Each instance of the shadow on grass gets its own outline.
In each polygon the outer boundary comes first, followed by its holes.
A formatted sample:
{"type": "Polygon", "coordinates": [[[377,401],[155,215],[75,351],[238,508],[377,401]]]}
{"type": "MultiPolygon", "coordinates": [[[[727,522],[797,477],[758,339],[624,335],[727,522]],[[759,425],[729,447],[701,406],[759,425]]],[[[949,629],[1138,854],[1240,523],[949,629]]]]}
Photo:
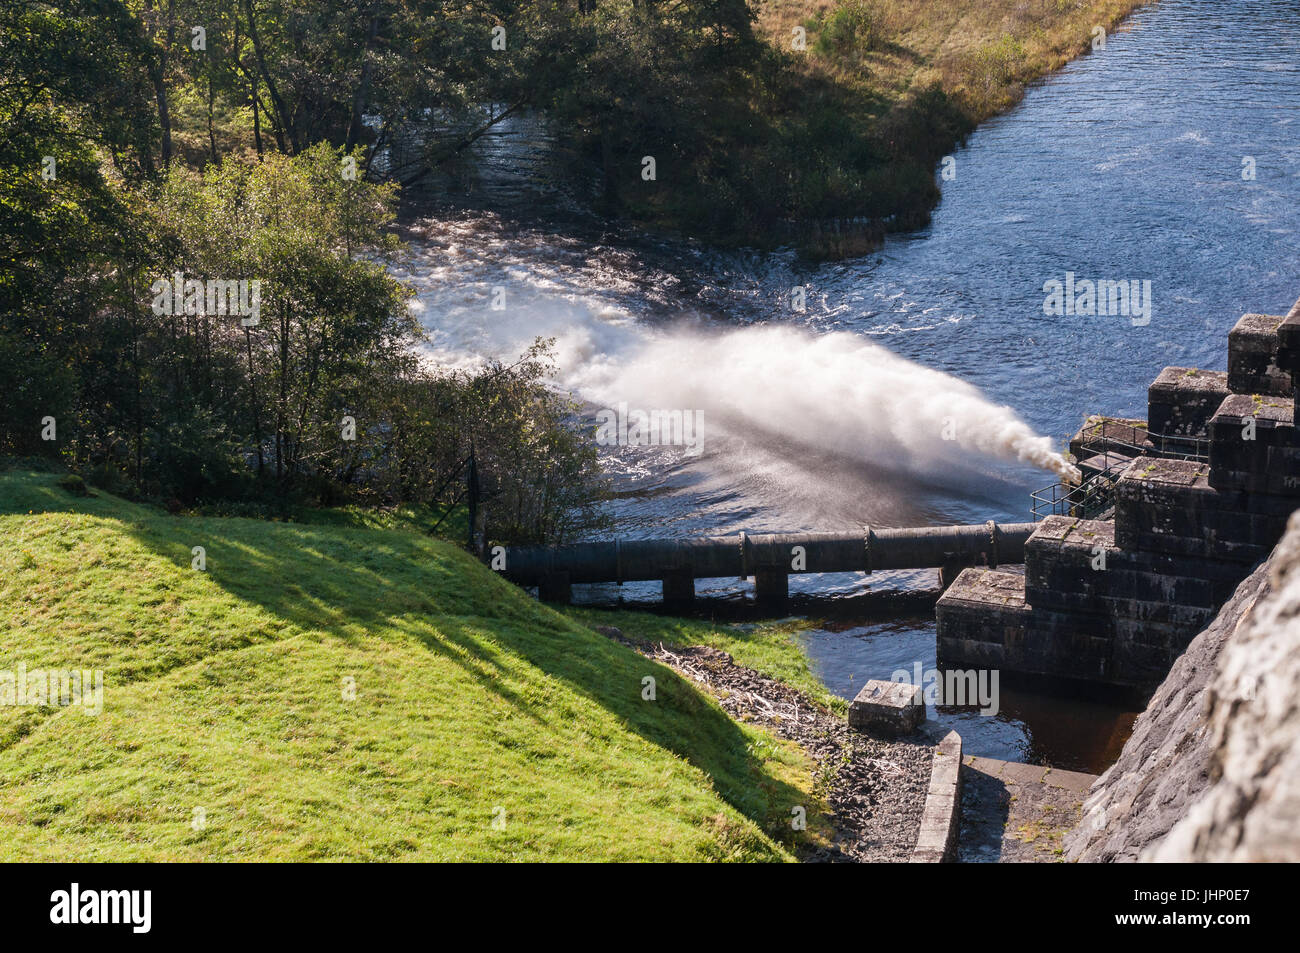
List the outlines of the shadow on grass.
{"type": "Polygon", "coordinates": [[[751,749],[751,739],[719,708],[671,669],[649,660],[540,605],[453,546],[411,533],[237,519],[172,517],[107,496],[74,498],[43,476],[14,485],[0,473],[0,512],[78,512],[112,519],[142,545],[179,566],[189,568],[193,546],[204,546],[209,579],[237,598],[259,606],[285,621],[347,642],[387,631],[408,637],[462,669],[480,685],[540,724],[534,703],[521,698],[511,685],[525,684],[531,676],[521,660],[603,707],[629,730],[670,751],[708,775],[719,795],[787,848],[796,844],[789,820],[794,805],[813,811],[808,794],[781,778],[751,749]],[[656,679],[656,701],[642,699],[644,677],[656,679]]]}

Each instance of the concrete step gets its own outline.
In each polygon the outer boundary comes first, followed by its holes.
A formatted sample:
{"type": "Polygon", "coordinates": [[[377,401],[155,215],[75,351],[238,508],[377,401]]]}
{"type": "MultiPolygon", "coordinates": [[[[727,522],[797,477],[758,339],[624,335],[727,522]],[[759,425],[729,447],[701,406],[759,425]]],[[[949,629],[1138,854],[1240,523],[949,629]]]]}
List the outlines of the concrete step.
{"type": "Polygon", "coordinates": [[[1070,440],[1069,449],[1075,460],[1083,460],[1099,454],[1115,452],[1131,455],[1135,453],[1147,453],[1153,451],[1145,419],[1119,418],[1091,414],[1070,440]]]}
{"type": "Polygon", "coordinates": [[[963,759],[961,828],[958,845],[958,860],[965,862],[1040,862],[1059,863],[1063,838],[1082,818],[1082,803],[1096,778],[1094,774],[968,755],[963,759]]]}
{"type": "Polygon", "coordinates": [[[1116,451],[1112,451],[1093,455],[1079,461],[1076,465],[1086,479],[1103,474],[1108,474],[1114,478],[1135,459],[1135,455],[1130,455],[1116,451]]]}

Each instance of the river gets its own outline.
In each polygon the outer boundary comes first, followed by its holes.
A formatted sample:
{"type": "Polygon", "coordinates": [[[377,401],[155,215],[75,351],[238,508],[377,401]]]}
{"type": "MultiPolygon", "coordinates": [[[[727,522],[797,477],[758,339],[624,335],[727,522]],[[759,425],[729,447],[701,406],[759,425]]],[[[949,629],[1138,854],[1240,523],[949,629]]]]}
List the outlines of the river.
{"type": "MultiPolygon", "coordinates": [[[[859,259],[811,265],[789,252],[724,251],[693,242],[653,238],[596,221],[551,183],[547,156],[560,147],[534,119],[511,121],[477,143],[470,174],[436,184],[407,214],[411,251],[396,273],[418,290],[417,307],[437,359],[451,363],[515,354],[536,336],[556,337],[561,383],[595,408],[679,409],[703,414],[699,455],[674,447],[609,448],[602,454],[617,484],[612,509],[619,535],[646,537],[1028,519],[1028,491],[1057,481],[1051,460],[1088,412],[1145,417],[1146,387],[1165,365],[1224,369],[1227,332],[1243,312],[1285,313],[1300,291],[1300,3],[1164,0],[1139,12],[1099,50],[1030,88],[1018,108],[981,126],[958,152],[931,224],[859,259]],[[1150,281],[1151,319],[1044,316],[1044,283],[1072,272],[1080,278],[1150,281]]],[[[790,578],[797,612],[814,623],[803,639],[819,676],[847,699],[868,679],[935,665],[933,615],[884,620],[859,604],[864,593],[932,587],[934,571],[790,578]]],[[[997,717],[944,708],[931,716],[960,730],[971,753],[1098,772],[1118,753],[1134,714],[1113,706],[1003,690],[997,717]]],[[[748,587],[732,579],[700,582],[705,613],[742,613],[748,587]]],[[[579,587],[581,602],[655,604],[658,585],[579,587]]]]}

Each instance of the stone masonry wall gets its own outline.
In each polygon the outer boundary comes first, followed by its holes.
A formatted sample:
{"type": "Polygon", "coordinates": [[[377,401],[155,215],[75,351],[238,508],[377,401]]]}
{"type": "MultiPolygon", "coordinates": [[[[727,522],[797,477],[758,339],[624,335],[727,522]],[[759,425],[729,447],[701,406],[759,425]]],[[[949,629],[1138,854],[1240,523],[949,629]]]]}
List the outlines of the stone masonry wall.
{"type": "Polygon", "coordinates": [[[1300,668],[1300,517],[1297,513],[1271,564],[1267,594],[1257,603],[1247,622],[1228,641],[1207,694],[1210,786],[1163,840],[1151,846],[1140,859],[1177,862],[1300,861],[1300,668]]]}
{"type": "Polygon", "coordinates": [[[1067,859],[1082,861],[1300,859],[1300,833],[1293,820],[1300,815],[1300,516],[1297,512],[1275,553],[1242,583],[1211,624],[1194,639],[1150,701],[1116,763],[1095,782],[1086,800],[1082,822],[1066,839],[1067,859]]]}

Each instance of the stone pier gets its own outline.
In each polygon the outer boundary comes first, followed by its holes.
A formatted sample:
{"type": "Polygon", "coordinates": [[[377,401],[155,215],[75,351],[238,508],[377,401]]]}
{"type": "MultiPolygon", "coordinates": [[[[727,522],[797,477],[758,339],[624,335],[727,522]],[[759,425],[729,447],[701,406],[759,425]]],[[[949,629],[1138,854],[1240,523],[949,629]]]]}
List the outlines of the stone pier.
{"type": "Polygon", "coordinates": [[[1280,540],[1290,513],[1300,507],[1300,447],[1295,424],[1300,377],[1300,301],[1286,317],[1246,314],[1228,336],[1228,372],[1166,367],[1149,389],[1148,421],[1090,417],[1071,441],[1071,452],[1087,473],[1114,467],[1113,508],[1093,519],[1058,514],[1042,520],[1024,545],[1024,575],[974,568],[962,572],[936,605],[937,645],[940,668],[989,668],[1148,692],[1158,685],[1191,639],[1209,623],[1236,587],[1280,540]]]}

